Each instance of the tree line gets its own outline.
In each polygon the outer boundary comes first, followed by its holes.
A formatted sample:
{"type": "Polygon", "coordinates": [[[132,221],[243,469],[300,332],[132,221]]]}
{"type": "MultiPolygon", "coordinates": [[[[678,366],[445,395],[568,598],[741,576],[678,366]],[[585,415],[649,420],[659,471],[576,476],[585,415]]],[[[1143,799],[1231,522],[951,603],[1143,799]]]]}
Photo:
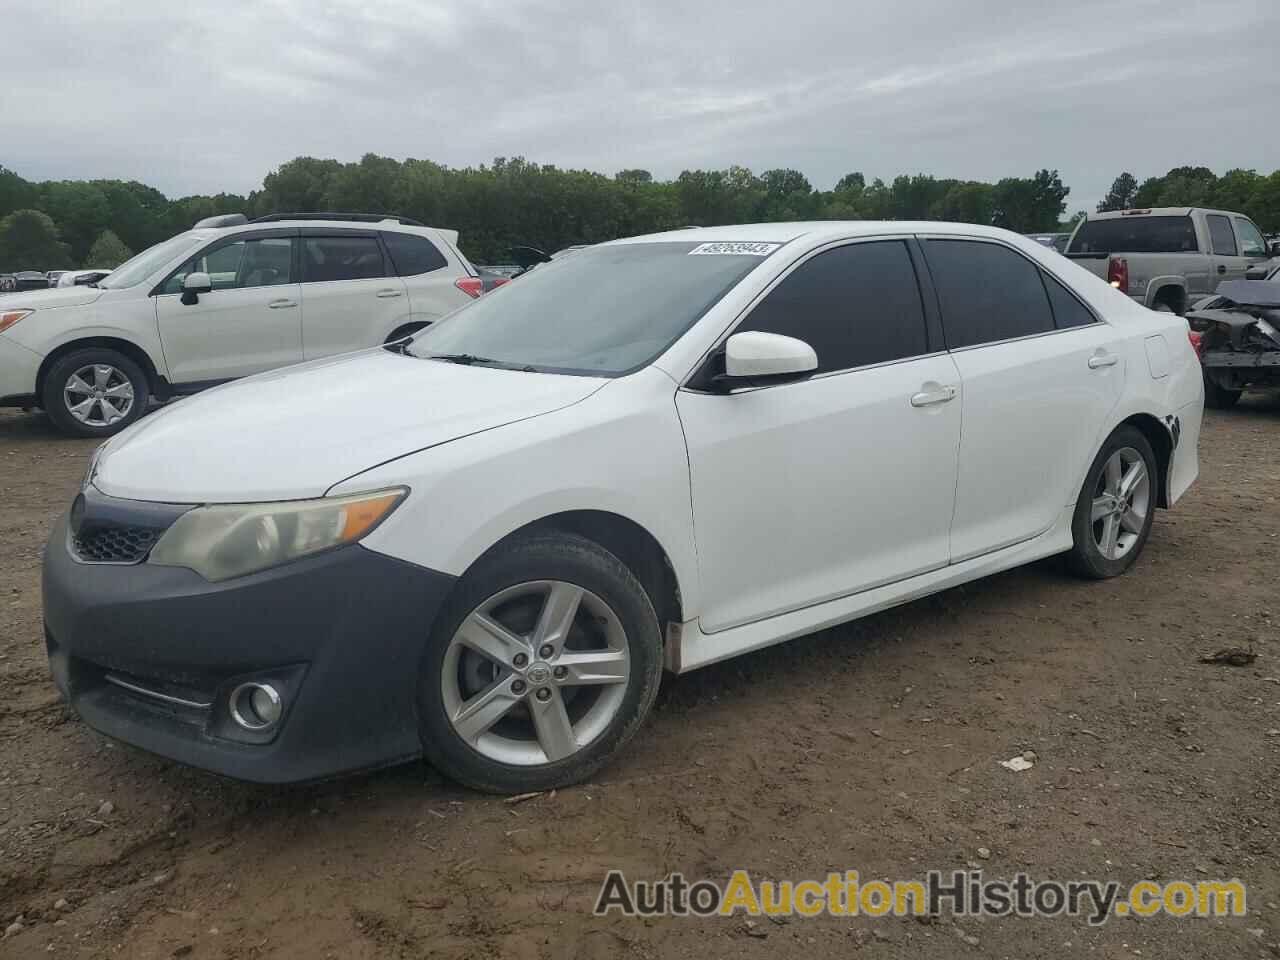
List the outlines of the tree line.
{"type": "MultiPolygon", "coordinates": [[[[476,167],[452,168],[425,160],[399,160],[368,154],[355,163],[299,156],[266,175],[261,188],[245,196],[227,193],[170,199],[146,184],[114,180],[32,182],[0,166],[0,271],[116,266],[134,252],[191,227],[199,219],[217,214],[340,211],[399,214],[459,231],[462,250],[477,262],[505,262],[513,245],[530,244],[547,250],[690,225],[813,219],[928,219],[993,224],[1026,233],[1066,229],[1083,211],[1063,223],[1069,191],[1055,170],[1043,169],[1026,178],[1010,177],[991,183],[918,174],[868,181],[862,172],[848,173],[830,191],[816,190],[800,171],[776,168],[758,174],[740,165],[721,170],[686,170],[672,180],[657,180],[645,169],[628,169],[611,176],[509,158],[476,167]]],[[[1120,175],[1100,210],[1135,205],[1215,205],[1249,213],[1264,230],[1280,229],[1280,170],[1268,176],[1235,169],[1219,177],[1204,167],[1183,167],[1139,184],[1130,173],[1120,175]]]]}

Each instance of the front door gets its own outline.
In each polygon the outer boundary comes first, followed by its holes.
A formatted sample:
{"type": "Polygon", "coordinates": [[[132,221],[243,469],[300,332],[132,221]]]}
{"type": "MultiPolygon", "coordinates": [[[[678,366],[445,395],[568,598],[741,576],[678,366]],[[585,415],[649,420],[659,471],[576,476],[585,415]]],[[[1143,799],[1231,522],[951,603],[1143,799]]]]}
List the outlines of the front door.
{"type": "Polygon", "coordinates": [[[293,236],[269,235],[257,237],[234,236],[214,243],[187,262],[167,280],[155,299],[157,322],[170,382],[177,390],[235,378],[298,362],[302,359],[300,287],[294,274],[293,236]],[[190,272],[205,272],[210,276],[214,289],[198,295],[198,303],[182,303],[182,280],[190,272]]]}
{"type": "Polygon", "coordinates": [[[690,464],[693,514],[703,600],[702,630],[713,632],[854,593],[945,566],[955,487],[961,406],[956,368],[948,355],[932,351],[914,267],[904,240],[884,240],[839,246],[812,255],[774,286],[737,327],[794,336],[814,346],[819,362],[818,374],[804,381],[720,394],[685,388],[677,393],[677,408],[685,432],[690,464]]]}

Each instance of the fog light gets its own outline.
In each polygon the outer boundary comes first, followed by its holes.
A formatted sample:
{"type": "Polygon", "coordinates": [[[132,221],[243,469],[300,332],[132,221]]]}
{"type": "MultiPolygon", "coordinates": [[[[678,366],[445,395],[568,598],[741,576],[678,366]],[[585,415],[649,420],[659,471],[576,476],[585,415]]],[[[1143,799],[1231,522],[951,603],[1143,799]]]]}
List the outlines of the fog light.
{"type": "Polygon", "coordinates": [[[270,728],[278,721],[282,713],[282,701],[279,692],[270,684],[249,682],[240,685],[232,692],[229,704],[231,716],[238,725],[247,730],[254,731],[262,731],[270,728]]]}

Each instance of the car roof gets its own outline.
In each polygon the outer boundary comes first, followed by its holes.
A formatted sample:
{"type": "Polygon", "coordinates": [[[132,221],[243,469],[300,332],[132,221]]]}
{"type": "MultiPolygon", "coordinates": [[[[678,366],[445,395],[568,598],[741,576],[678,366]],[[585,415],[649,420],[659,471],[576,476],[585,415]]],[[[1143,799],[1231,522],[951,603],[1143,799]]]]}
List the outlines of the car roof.
{"type": "Polygon", "coordinates": [[[711,227],[693,227],[611,241],[615,244],[650,242],[718,242],[732,241],[766,243],[786,243],[803,237],[813,242],[864,236],[916,234],[933,234],[986,237],[1005,239],[1023,236],[1001,228],[965,223],[934,221],[807,221],[730,225],[711,227]]]}
{"type": "Polygon", "coordinates": [[[1153,216],[1186,216],[1195,211],[1210,214],[1229,216],[1245,216],[1237,212],[1199,207],[1187,207],[1162,207],[1144,208],[1088,214],[1087,220],[1101,220],[1153,216]]]}

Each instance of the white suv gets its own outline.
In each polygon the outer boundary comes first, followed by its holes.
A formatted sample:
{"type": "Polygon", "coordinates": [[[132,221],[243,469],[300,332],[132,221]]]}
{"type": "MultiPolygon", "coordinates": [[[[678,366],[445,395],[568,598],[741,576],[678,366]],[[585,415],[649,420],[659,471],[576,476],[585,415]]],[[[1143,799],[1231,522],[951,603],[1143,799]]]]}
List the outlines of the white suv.
{"type": "Polygon", "coordinates": [[[273,368],[398,340],[481,294],[486,283],[457,248],[457,232],[430,228],[407,218],[338,214],[278,214],[251,221],[238,214],[201,220],[195,228],[143,251],[93,287],[61,288],[7,296],[0,303],[0,406],[42,407],[62,431],[83,436],[111,436],[142,415],[151,397],[165,399],[273,368]]]}

